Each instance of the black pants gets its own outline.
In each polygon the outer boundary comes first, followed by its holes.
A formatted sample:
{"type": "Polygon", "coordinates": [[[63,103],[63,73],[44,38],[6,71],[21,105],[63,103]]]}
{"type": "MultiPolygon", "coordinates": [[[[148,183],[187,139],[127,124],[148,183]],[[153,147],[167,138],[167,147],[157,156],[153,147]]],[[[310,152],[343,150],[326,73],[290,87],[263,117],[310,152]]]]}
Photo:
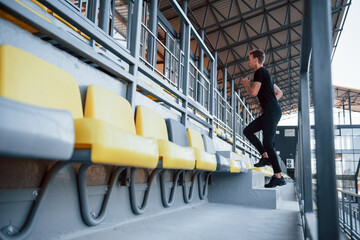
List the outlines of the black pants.
{"type": "Polygon", "coordinates": [[[243,133],[247,138],[255,147],[262,155],[264,152],[268,152],[269,159],[275,173],[280,173],[281,171],[278,161],[276,150],[274,147],[274,140],[276,132],[277,125],[282,115],[282,111],[280,105],[276,102],[268,102],[263,108],[263,114],[250,123],[244,130],[243,133]],[[260,141],[255,134],[257,132],[261,130],[263,131],[263,145],[260,141]]]}

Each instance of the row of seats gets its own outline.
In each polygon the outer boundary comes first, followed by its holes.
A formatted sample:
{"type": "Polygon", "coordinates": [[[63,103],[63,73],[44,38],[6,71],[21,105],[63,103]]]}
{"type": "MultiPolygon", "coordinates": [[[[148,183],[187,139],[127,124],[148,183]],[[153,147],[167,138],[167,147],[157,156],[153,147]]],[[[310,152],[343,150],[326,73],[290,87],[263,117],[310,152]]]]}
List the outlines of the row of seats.
{"type": "Polygon", "coordinates": [[[6,155],[59,160],[67,160],[71,158],[74,149],[86,149],[91,152],[90,159],[93,163],[118,165],[134,167],[151,168],[161,167],[167,169],[195,169],[207,171],[241,172],[241,161],[228,153],[216,152],[212,139],[190,128],[186,129],[184,125],[172,119],[165,120],[161,115],[144,106],[138,106],[136,111],[135,122],[129,102],[120,96],[100,86],[92,85],[88,88],[83,112],[79,88],[74,78],[69,74],[57,67],[29,53],[9,45],[1,45],[0,50],[0,108],[2,113],[0,117],[0,153],[6,155]]]}

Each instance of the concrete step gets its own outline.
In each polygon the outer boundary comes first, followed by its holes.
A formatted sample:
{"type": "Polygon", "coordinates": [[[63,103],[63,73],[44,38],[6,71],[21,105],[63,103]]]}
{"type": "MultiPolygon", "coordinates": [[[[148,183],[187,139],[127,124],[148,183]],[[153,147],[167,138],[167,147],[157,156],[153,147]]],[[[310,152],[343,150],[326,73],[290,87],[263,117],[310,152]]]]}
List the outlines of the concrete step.
{"type": "MultiPolygon", "coordinates": [[[[246,173],[235,174],[221,173],[214,173],[212,176],[212,182],[209,186],[209,194],[208,196],[209,202],[219,203],[234,204],[259,208],[278,209],[281,198],[281,188],[286,187],[286,186],[268,189],[269,188],[264,188],[265,180],[264,174],[260,172],[252,170],[250,170],[246,173]]],[[[295,193],[294,189],[289,189],[284,196],[286,200],[295,199],[295,193]]]]}

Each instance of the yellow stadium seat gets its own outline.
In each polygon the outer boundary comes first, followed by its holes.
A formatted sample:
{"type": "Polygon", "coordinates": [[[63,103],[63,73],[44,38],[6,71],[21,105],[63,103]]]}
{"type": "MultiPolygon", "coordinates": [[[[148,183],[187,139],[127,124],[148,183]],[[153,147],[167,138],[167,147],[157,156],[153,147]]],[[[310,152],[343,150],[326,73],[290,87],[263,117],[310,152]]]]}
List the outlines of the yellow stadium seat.
{"type": "Polygon", "coordinates": [[[0,79],[0,96],[21,102],[47,108],[66,110],[70,111],[75,119],[83,117],[80,93],[78,86],[75,80],[71,75],[59,68],[29,53],[9,45],[2,45],[0,48],[0,79]]]}
{"type": "Polygon", "coordinates": [[[211,154],[206,152],[204,146],[203,139],[200,133],[194,129],[188,128],[187,130],[190,146],[194,148],[195,151],[196,169],[202,170],[215,171],[217,166],[217,162],[215,154],[211,154]]]}
{"type": "Polygon", "coordinates": [[[185,147],[181,146],[169,141],[167,129],[166,124],[164,119],[161,115],[150,109],[144,106],[138,106],[136,113],[136,131],[138,135],[155,139],[157,139],[159,150],[159,156],[162,161],[162,167],[166,169],[194,169],[195,165],[195,157],[194,150],[189,147],[185,147]]]}
{"type": "Polygon", "coordinates": [[[141,137],[136,135],[134,122],[130,104],[127,100],[114,93],[99,86],[92,85],[88,87],[85,106],[84,119],[75,119],[75,148],[79,149],[86,148],[91,148],[91,161],[95,163],[121,165],[125,166],[149,168],[155,168],[158,163],[158,147],[157,143],[154,139],[141,137]]]}
{"type": "Polygon", "coordinates": [[[74,125],[73,118],[82,118],[83,115],[79,90],[78,86],[75,80],[72,76],[61,69],[49,63],[42,59],[20,49],[9,45],[0,45],[0,52],[0,153],[7,155],[24,157],[29,158],[40,158],[56,160],[66,160],[72,157],[74,141],[74,125]]]}
{"type": "Polygon", "coordinates": [[[230,172],[233,173],[239,173],[241,170],[241,166],[240,161],[234,160],[235,159],[230,159],[230,172]]]}

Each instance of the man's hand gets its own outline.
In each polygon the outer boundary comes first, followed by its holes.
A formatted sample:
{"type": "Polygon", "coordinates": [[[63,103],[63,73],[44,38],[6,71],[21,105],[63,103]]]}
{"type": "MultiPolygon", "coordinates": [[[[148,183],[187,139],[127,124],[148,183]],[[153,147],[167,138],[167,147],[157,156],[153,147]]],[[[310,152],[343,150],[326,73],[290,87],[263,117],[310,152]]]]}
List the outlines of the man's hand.
{"type": "Polygon", "coordinates": [[[250,79],[251,78],[247,77],[242,79],[242,83],[244,86],[248,86],[250,83],[250,79]]]}

